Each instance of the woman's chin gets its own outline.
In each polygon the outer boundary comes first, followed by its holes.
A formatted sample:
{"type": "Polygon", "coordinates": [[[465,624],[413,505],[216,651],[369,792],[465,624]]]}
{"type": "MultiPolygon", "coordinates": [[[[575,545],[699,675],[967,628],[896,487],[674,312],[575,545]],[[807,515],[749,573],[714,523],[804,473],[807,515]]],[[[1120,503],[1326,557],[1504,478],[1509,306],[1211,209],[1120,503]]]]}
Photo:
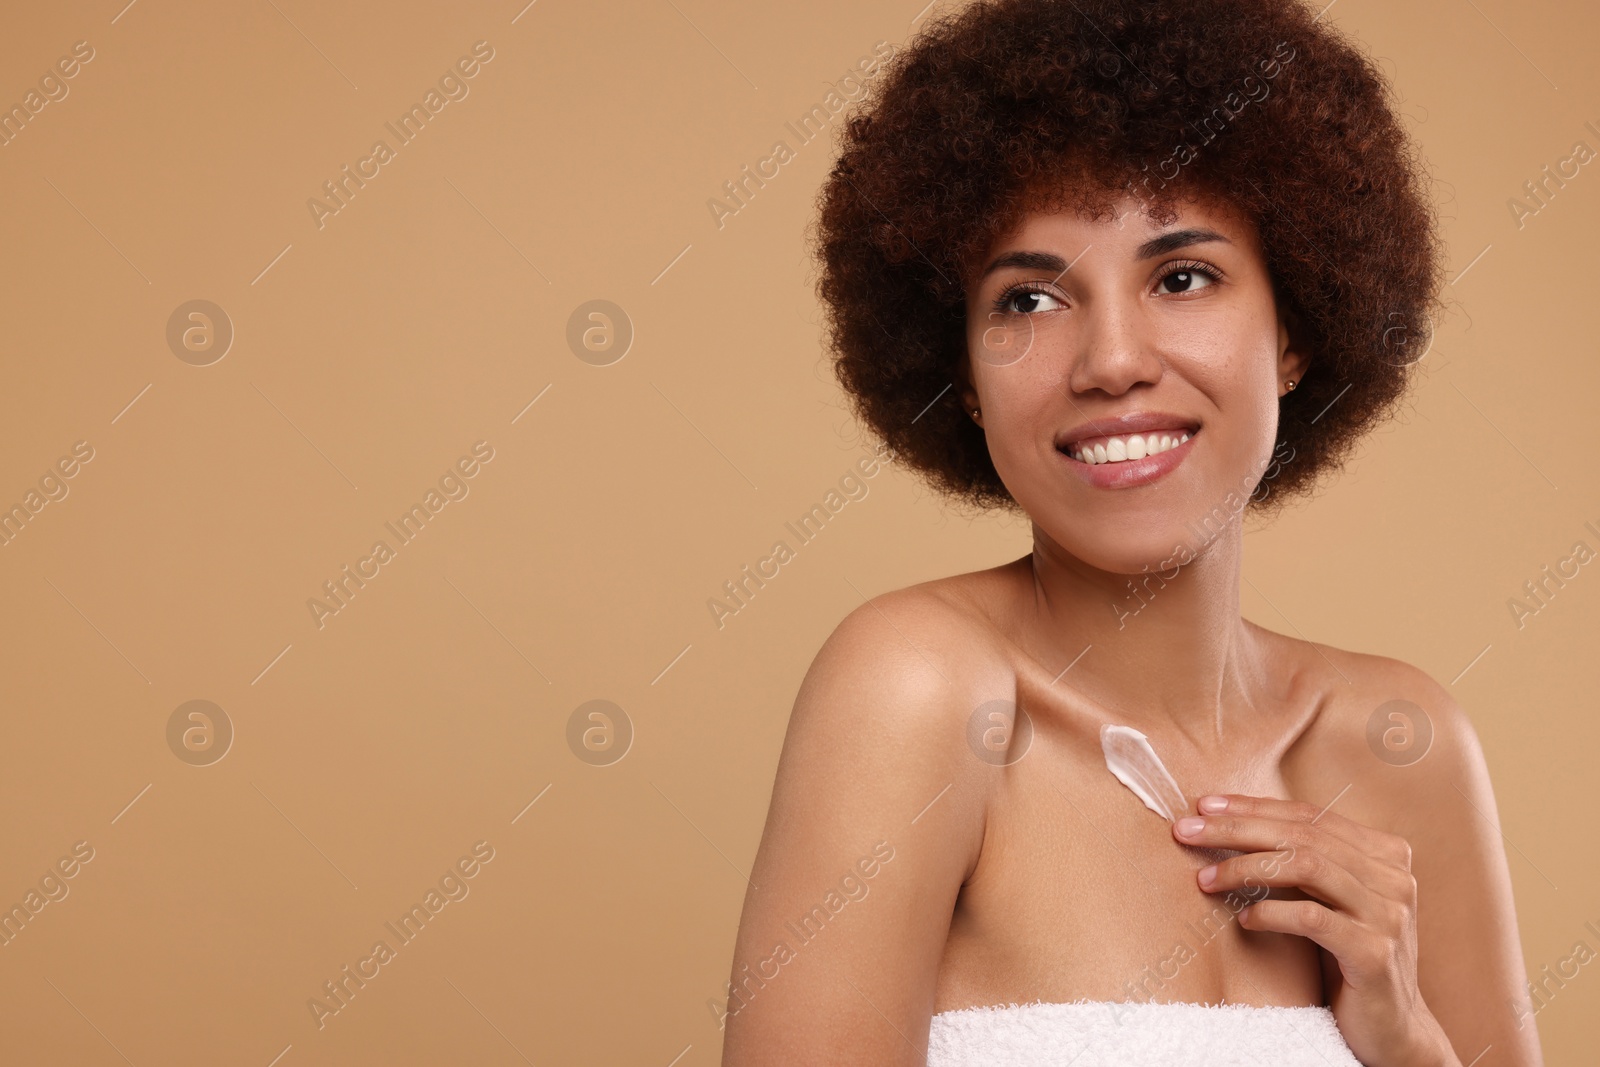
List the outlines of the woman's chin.
{"type": "Polygon", "coordinates": [[[1122,541],[1116,544],[1098,544],[1088,543],[1066,549],[1083,564],[1106,573],[1132,576],[1159,572],[1170,581],[1181,568],[1196,559],[1197,553],[1192,545],[1194,536],[1176,527],[1168,538],[1143,536],[1136,542],[1122,541]]]}

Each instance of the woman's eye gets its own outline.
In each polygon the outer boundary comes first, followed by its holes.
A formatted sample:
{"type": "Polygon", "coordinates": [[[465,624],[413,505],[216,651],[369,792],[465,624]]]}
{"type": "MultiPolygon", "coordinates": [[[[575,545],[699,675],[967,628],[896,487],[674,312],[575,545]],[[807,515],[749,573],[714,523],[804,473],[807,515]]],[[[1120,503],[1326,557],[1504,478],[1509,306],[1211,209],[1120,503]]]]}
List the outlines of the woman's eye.
{"type": "Polygon", "coordinates": [[[1046,293],[1035,291],[1018,291],[1005,298],[1005,306],[1006,310],[1022,314],[1053,310],[1060,306],[1058,300],[1046,293]]]}
{"type": "Polygon", "coordinates": [[[1197,290],[1213,284],[1214,279],[1200,271],[1186,268],[1173,271],[1165,276],[1159,284],[1164,291],[1170,293],[1183,293],[1197,290]]]}

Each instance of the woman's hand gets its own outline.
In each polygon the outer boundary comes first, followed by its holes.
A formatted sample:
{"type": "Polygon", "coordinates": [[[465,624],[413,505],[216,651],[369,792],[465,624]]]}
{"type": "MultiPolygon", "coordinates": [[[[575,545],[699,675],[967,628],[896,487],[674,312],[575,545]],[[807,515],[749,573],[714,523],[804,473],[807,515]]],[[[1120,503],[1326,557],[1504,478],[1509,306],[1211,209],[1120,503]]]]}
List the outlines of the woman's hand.
{"type": "Polygon", "coordinates": [[[1240,795],[1200,797],[1200,817],[1190,816],[1174,822],[1174,836],[1184,844],[1244,852],[1198,871],[1199,888],[1210,893],[1237,891],[1255,901],[1238,913],[1239,924],[1247,930],[1282,932],[1307,937],[1324,949],[1324,978],[1330,1006],[1344,1038],[1357,1058],[1369,1067],[1427,1064],[1460,1065],[1447,1037],[1424,1002],[1417,983],[1417,883],[1411,872],[1411,847],[1404,838],[1365,826],[1307,803],[1240,795]],[[1262,899],[1263,887],[1292,887],[1315,899],[1262,899]]]}

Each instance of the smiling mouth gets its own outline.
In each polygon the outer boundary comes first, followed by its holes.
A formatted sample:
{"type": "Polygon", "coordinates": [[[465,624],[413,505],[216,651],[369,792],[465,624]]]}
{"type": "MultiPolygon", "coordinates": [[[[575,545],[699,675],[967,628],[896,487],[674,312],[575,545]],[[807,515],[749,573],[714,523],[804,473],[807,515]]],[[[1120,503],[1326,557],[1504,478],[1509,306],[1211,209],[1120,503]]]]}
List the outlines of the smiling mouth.
{"type": "Polygon", "coordinates": [[[1072,459],[1091,465],[1125,462],[1147,458],[1175,448],[1197,434],[1200,429],[1188,430],[1174,428],[1137,433],[1093,437],[1062,446],[1058,450],[1072,459]]]}

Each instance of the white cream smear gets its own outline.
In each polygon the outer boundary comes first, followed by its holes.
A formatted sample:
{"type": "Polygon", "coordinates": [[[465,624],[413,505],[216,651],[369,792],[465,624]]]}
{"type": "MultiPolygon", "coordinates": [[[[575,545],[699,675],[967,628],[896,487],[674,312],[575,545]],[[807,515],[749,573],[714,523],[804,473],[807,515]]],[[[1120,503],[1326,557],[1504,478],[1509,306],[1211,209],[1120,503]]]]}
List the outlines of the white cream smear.
{"type": "Polygon", "coordinates": [[[1143,801],[1146,806],[1170,822],[1189,813],[1189,802],[1148,742],[1148,738],[1142,732],[1127,726],[1103,724],[1099,735],[1107,766],[1113,775],[1143,801]]]}

